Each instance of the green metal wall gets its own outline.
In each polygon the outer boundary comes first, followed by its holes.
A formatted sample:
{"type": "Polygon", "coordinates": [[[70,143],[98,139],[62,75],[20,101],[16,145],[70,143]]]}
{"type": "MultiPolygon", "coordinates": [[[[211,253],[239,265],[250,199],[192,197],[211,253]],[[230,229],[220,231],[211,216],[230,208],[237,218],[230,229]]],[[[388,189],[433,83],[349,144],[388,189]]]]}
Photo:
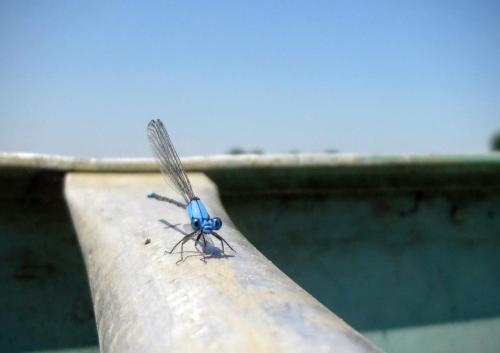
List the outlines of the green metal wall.
{"type": "Polygon", "coordinates": [[[98,352],[96,331],[91,300],[84,267],[73,227],[60,191],[62,186],[62,173],[37,175],[11,173],[0,175],[0,302],[1,306],[0,323],[0,352],[73,352],[83,353],[98,352]]]}
{"type": "Polygon", "coordinates": [[[240,230],[276,265],[333,311],[387,352],[500,352],[500,212],[500,192],[496,190],[435,190],[358,192],[322,189],[316,192],[309,183],[306,192],[301,193],[298,185],[293,192],[285,193],[254,190],[240,194],[234,189],[222,190],[223,202],[230,216],[240,230]]]}

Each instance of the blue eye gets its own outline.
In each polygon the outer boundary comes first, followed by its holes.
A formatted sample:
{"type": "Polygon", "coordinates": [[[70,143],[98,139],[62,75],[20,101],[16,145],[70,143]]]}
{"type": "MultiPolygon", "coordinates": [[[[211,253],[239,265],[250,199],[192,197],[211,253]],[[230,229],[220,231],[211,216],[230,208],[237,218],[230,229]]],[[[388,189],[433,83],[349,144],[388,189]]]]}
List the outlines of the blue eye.
{"type": "Polygon", "coordinates": [[[198,219],[195,218],[191,220],[191,225],[193,229],[199,229],[200,227],[200,223],[201,223],[199,219],[198,219]]]}
{"type": "Polygon", "coordinates": [[[216,217],[214,217],[213,219],[212,217],[214,228],[215,230],[219,230],[222,226],[222,220],[220,218],[216,217]]]}

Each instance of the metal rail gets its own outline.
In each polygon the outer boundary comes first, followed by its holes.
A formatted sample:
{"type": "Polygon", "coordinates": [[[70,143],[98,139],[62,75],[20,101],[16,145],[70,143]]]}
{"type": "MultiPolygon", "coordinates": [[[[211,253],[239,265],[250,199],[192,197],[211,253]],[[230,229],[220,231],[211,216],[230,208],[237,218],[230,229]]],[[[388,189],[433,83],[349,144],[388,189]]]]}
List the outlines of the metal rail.
{"type": "MultiPolygon", "coordinates": [[[[325,153],[318,153],[314,154],[277,154],[255,155],[250,154],[236,155],[203,156],[182,158],[185,169],[189,171],[202,171],[228,169],[257,168],[276,168],[331,167],[338,169],[371,167],[392,168],[419,167],[431,171],[435,168],[441,168],[449,173],[458,168],[461,174],[464,170],[477,170],[491,168],[498,170],[500,163],[500,153],[491,153],[452,155],[429,154],[399,155],[362,155],[346,153],[329,154],[325,153]]],[[[94,171],[111,172],[155,172],[159,169],[153,158],[87,158],[29,153],[22,153],[0,152],[0,169],[25,169],[63,171],[83,171],[90,172],[94,171]]]]}
{"type": "Polygon", "coordinates": [[[255,249],[234,226],[220,203],[216,186],[203,174],[190,175],[195,191],[206,203],[211,214],[221,217],[224,223],[221,233],[238,252],[232,257],[221,256],[218,242],[207,246],[205,263],[200,260],[191,243],[185,244],[190,256],[184,263],[176,265],[179,255],[166,253],[182,236],[182,226],[187,219],[183,209],[145,198],[149,189],[164,193],[164,182],[157,174],[68,173],[65,180],[65,195],[78,236],[88,273],[102,352],[232,352],[382,352],[291,280],[255,249]]]}

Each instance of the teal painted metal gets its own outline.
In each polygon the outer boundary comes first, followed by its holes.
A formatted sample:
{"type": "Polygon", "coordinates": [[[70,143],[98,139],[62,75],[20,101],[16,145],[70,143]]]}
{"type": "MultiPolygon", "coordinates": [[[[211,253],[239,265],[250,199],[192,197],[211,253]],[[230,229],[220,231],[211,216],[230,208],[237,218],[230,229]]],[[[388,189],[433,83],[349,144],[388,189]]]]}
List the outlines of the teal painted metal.
{"type": "MultiPolygon", "coordinates": [[[[457,182],[416,185],[409,181],[400,188],[371,188],[357,189],[349,185],[343,189],[341,185],[326,187],[330,180],[319,180],[311,173],[308,180],[304,169],[302,186],[290,174],[288,180],[279,179],[281,188],[254,188],[248,182],[242,194],[232,183],[225,190],[223,181],[230,176],[215,172],[214,181],[218,179],[223,203],[235,224],[266,256],[304,288],[387,352],[500,352],[500,346],[500,270],[500,183],[495,183],[500,175],[490,178],[488,183],[482,183],[480,174],[474,186],[468,181],[461,185],[457,182]],[[244,196],[245,204],[238,203],[244,196]]],[[[240,181],[260,178],[254,170],[239,174],[240,181]]],[[[262,172],[260,183],[267,183],[272,177],[262,172]]]]}
{"type": "Polygon", "coordinates": [[[73,227],[61,194],[62,182],[62,174],[46,173],[35,174],[22,172],[10,173],[3,171],[0,175],[0,352],[23,352],[94,353],[98,352],[96,331],[91,300],[84,267],[73,227]]]}

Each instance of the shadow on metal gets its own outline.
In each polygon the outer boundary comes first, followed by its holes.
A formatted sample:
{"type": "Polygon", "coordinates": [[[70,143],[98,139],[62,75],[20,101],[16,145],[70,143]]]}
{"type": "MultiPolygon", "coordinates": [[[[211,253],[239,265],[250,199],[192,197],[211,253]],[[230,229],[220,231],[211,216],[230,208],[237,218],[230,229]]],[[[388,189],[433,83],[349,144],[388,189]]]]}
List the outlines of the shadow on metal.
{"type": "MultiPolygon", "coordinates": [[[[205,243],[199,242],[202,246],[201,250],[197,251],[195,255],[190,255],[184,258],[184,259],[181,263],[191,257],[200,256],[200,260],[219,259],[230,258],[236,255],[224,254],[220,248],[214,245],[213,241],[209,235],[205,243]]],[[[174,229],[182,235],[186,237],[189,233],[179,228],[180,223],[174,224],[170,223],[164,219],[160,219],[159,222],[167,226],[165,229],[174,229]]],[[[165,252],[170,254],[169,250],[165,252]]],[[[192,239],[193,243],[196,240],[192,239]]],[[[185,250],[184,253],[188,253],[185,250]]],[[[189,225],[184,225],[189,227],[189,225]]],[[[175,254],[176,252],[171,253],[175,254]]],[[[180,253],[179,251],[176,253],[180,253]]]]}

